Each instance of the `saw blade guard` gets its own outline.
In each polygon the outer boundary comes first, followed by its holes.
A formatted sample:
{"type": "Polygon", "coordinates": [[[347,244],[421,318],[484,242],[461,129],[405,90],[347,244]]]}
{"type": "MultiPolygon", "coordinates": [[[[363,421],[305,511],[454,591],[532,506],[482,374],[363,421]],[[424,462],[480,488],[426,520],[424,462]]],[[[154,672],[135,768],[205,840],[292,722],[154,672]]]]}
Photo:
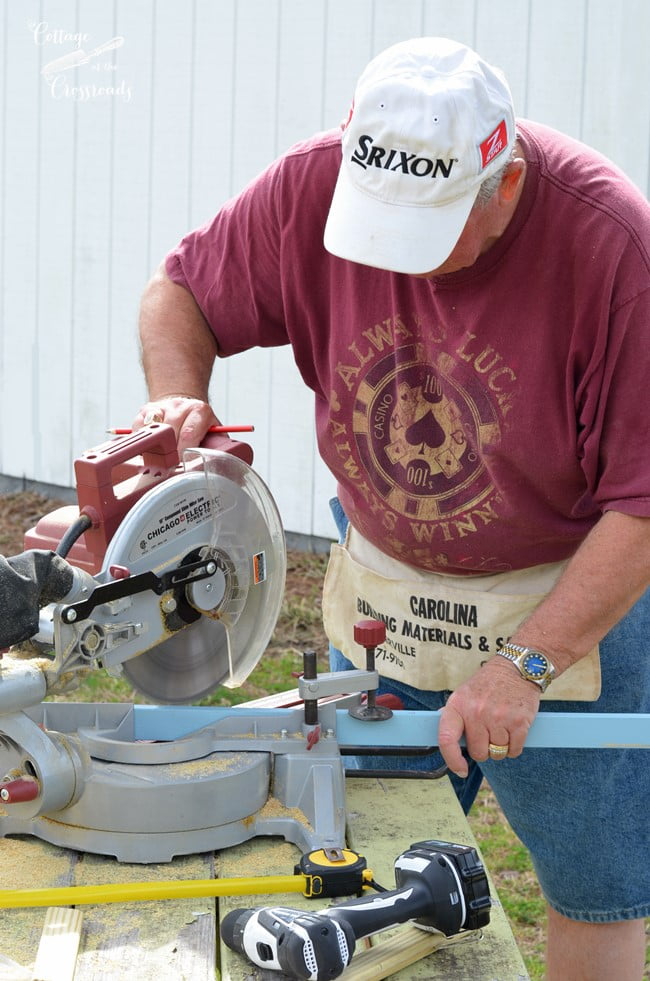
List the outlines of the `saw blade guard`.
{"type": "MultiPolygon", "coordinates": [[[[186,467],[198,458],[202,462],[209,498],[212,502],[212,534],[210,548],[216,557],[224,587],[224,594],[219,604],[219,620],[224,626],[228,640],[229,671],[222,685],[231,688],[238,687],[248,676],[257,664],[269,643],[280,612],[286,581],[286,547],[282,522],[275,502],[266,484],[250,466],[232,454],[200,448],[186,451],[184,461],[186,467]]],[[[210,610],[210,600],[203,606],[204,584],[200,582],[193,586],[195,606],[210,610]]]]}
{"type": "MultiPolygon", "coordinates": [[[[188,509],[193,519],[191,528],[179,534],[174,542],[155,547],[168,568],[170,548],[178,554],[177,565],[209,557],[216,562],[218,572],[208,580],[198,581],[186,587],[183,602],[192,615],[187,625],[157,645],[124,662],[120,669],[130,684],[150,701],[174,704],[196,702],[220,686],[235,688],[242,684],[259,661],[268,644],[276,624],[284,593],[286,573],[286,549],[281,518],[269,489],[251,467],[231,454],[201,448],[184,454],[185,473],[175,477],[145,495],[130,528],[128,518],[115,536],[106,556],[106,566],[124,561],[137,571],[133,556],[162,514],[170,515],[188,509]]],[[[156,565],[155,556],[150,555],[143,563],[156,565]]]]}

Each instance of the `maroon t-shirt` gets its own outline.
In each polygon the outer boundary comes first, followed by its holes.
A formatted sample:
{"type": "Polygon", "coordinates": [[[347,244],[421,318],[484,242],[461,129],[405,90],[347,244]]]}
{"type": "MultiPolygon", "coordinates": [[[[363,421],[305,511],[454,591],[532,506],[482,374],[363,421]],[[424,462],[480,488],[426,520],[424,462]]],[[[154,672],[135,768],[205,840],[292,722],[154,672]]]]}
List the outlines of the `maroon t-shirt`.
{"type": "Polygon", "coordinates": [[[291,149],[203,227],[187,236],[167,258],[167,274],[192,292],[213,331],[223,357],[254,347],[291,344],[300,373],[315,395],[319,450],[338,482],[341,502],[356,528],[386,553],[423,569],[459,573],[514,569],[567,558],[606,510],[650,516],[650,256],[650,206],[619,170],[591,149],[540,125],[520,120],[519,132],[528,162],[526,183],[514,216],[502,237],[468,269],[429,281],[336,259],[323,248],[323,231],[340,161],[340,132],[322,134],[291,149]]]}

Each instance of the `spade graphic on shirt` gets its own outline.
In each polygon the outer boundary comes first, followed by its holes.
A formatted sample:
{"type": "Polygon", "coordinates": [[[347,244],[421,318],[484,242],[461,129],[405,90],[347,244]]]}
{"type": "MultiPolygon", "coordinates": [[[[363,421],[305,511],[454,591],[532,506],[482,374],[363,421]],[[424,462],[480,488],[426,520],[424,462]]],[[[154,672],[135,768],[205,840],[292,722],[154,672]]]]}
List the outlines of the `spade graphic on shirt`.
{"type": "Polygon", "coordinates": [[[391,418],[391,443],[385,446],[385,452],[392,465],[398,464],[406,469],[416,464],[418,468],[417,486],[428,486],[428,475],[440,474],[449,479],[463,470],[461,461],[466,449],[466,442],[457,405],[438,389],[425,391],[421,385],[413,386],[402,380],[398,387],[398,397],[395,410],[391,418]]]}
{"type": "Polygon", "coordinates": [[[415,422],[407,428],[405,435],[407,442],[413,446],[420,446],[419,453],[424,456],[429,451],[435,451],[445,443],[446,435],[443,429],[439,424],[432,410],[429,410],[415,422]]]}

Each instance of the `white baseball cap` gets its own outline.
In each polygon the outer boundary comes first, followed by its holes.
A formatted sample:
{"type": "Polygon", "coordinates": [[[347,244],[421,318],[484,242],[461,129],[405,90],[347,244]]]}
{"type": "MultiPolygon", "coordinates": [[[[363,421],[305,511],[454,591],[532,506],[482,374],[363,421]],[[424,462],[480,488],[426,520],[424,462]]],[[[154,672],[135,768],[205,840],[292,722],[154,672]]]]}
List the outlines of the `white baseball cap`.
{"type": "Polygon", "coordinates": [[[370,62],[360,77],[342,139],[342,162],[325,230],[324,243],[328,252],[345,259],[384,269],[411,274],[426,273],[439,267],[449,257],[464,227],[482,182],[505,164],[515,141],[515,119],[510,89],[501,72],[487,64],[470,48],[445,38],[420,37],[391,46],[370,62]]]}

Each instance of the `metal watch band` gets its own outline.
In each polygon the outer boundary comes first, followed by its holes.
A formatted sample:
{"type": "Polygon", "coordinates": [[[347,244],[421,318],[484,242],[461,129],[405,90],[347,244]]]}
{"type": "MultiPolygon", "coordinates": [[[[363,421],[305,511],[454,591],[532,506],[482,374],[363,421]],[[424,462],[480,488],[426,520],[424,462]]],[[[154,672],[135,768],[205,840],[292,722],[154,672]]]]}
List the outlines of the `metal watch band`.
{"type": "Polygon", "coordinates": [[[518,660],[519,656],[530,652],[539,653],[535,649],[509,642],[507,642],[498,649],[497,653],[513,661],[518,660]]]}
{"type": "Polygon", "coordinates": [[[507,642],[500,647],[496,653],[514,663],[523,678],[535,684],[540,688],[542,692],[546,691],[555,674],[555,669],[547,656],[542,652],[535,649],[509,642],[507,642]],[[543,657],[549,668],[546,677],[540,678],[534,678],[527,674],[521,665],[521,661],[523,657],[531,654],[543,657]]]}

